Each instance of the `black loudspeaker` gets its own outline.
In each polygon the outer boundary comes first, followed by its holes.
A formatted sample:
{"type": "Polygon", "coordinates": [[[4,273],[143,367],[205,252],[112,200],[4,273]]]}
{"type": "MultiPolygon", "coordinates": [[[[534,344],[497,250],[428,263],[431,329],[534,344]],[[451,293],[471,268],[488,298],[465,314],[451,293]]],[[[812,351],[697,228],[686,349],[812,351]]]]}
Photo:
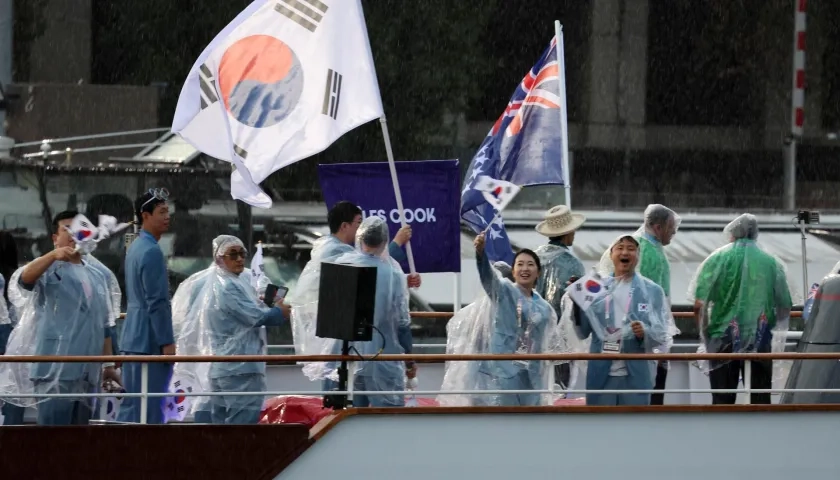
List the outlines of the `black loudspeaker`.
{"type": "Polygon", "coordinates": [[[316,337],[353,341],[371,341],[373,336],[377,274],[377,267],[362,267],[322,262],[321,267],[316,333],[316,337]]]}

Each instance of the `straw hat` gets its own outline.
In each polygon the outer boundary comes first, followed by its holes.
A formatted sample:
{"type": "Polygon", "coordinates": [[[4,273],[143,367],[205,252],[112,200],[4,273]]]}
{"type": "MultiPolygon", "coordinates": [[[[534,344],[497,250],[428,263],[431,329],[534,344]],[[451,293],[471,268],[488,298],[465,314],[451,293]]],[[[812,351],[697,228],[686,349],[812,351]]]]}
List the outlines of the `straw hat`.
{"type": "Polygon", "coordinates": [[[583,214],[573,214],[567,206],[563,205],[552,207],[552,208],[546,212],[544,221],[540,222],[535,229],[538,233],[548,237],[557,237],[565,235],[579,229],[586,219],[583,214]]]}

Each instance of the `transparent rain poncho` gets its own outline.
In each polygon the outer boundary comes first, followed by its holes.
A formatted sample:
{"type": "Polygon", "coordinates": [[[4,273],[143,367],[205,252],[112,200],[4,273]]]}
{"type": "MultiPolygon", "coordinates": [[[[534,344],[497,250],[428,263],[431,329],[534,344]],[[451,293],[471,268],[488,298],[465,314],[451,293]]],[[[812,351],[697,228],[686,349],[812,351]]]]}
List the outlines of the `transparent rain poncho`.
{"type": "MultiPolygon", "coordinates": [[[[311,355],[325,350],[324,340],[315,336],[315,329],[317,317],[317,306],[322,262],[333,262],[343,254],[354,252],[354,248],[332,235],[328,235],[315,241],[311,251],[311,257],[303,270],[293,291],[289,293],[286,303],[292,307],[291,326],[296,355],[311,355]]],[[[303,366],[306,362],[297,362],[303,366]]]]}
{"type": "MultiPolygon", "coordinates": [[[[589,353],[602,353],[606,342],[618,342],[621,353],[666,353],[673,342],[671,325],[673,321],[669,305],[662,288],[649,279],[635,273],[630,281],[621,282],[614,277],[614,265],[606,271],[602,264],[602,270],[598,272],[602,276],[602,280],[610,293],[593,301],[586,310],[579,309],[583,317],[575,324],[573,301],[566,295],[561,324],[574,324],[580,339],[591,339],[589,353]],[[636,321],[642,322],[645,333],[643,339],[639,340],[633,335],[631,324],[636,321]]],[[[631,364],[647,364],[644,373],[650,378],[640,379],[641,383],[650,383],[652,388],[655,373],[656,361],[633,360],[629,361],[591,361],[586,365],[580,365],[581,370],[586,367],[588,378],[592,377],[594,362],[612,363],[606,369],[623,368],[631,371],[631,364]]],[[[612,243],[609,252],[624,236],[620,236],[612,243]]],[[[587,388],[591,387],[587,381],[587,388]]]]}
{"type": "Polygon", "coordinates": [[[536,290],[554,309],[557,316],[561,315],[561,300],[565,292],[566,284],[571,277],[581,278],[585,273],[584,267],[581,261],[577,258],[569,247],[551,244],[547,244],[537,248],[535,253],[539,256],[542,268],[536,290]]]}
{"type": "MultiPolygon", "coordinates": [[[[690,284],[688,296],[699,308],[698,324],[702,343],[697,353],[731,352],[736,353],[765,352],[782,353],[785,347],[792,303],[792,297],[785,267],[782,262],[763,250],[757,243],[759,231],[756,216],[744,213],[725,227],[724,231],[730,243],[714,251],[700,266],[690,284]]],[[[729,362],[701,362],[697,365],[705,372],[729,362]]],[[[774,368],[774,377],[784,371],[784,361],[773,361],[775,365],[783,368],[774,368]]]]}
{"type": "MultiPolygon", "coordinates": [[[[0,298],[0,325],[7,324],[11,324],[12,322],[5,298],[0,298]]],[[[0,294],[4,291],[6,282],[4,277],[0,273],[0,294]]]]}
{"type": "MultiPolygon", "coordinates": [[[[458,311],[447,323],[447,335],[446,354],[462,355],[469,354],[483,354],[489,352],[490,333],[492,326],[492,301],[486,293],[482,293],[475,301],[458,311]]],[[[479,374],[479,362],[455,361],[448,361],[445,366],[445,372],[441,391],[487,390],[487,387],[479,374]]],[[[442,406],[468,406],[476,404],[476,396],[471,394],[442,394],[437,397],[438,403],[442,406]]],[[[502,277],[512,281],[511,268],[507,263],[500,261],[493,264],[494,268],[500,273],[502,277]]]]}
{"type": "MultiPolygon", "coordinates": [[[[237,275],[225,269],[222,259],[228,249],[235,246],[244,249],[243,243],[235,236],[223,235],[213,240],[214,263],[206,269],[196,273],[180,284],[172,300],[173,331],[176,342],[176,355],[260,355],[266,353],[265,327],[277,324],[277,309],[267,307],[258,297],[258,293],[252,285],[250,272],[246,270],[237,275]]],[[[205,363],[186,363],[175,362],[170,390],[174,392],[179,388],[185,391],[200,392],[213,391],[212,380],[217,378],[250,375],[265,375],[265,362],[205,363]]],[[[183,397],[177,405],[167,402],[167,409],[182,409],[174,412],[166,412],[167,419],[182,420],[187,414],[209,409],[210,397],[183,397]]]]}
{"type": "MultiPolygon", "coordinates": [[[[54,262],[36,281],[30,290],[20,286],[18,282],[24,267],[13,273],[14,288],[9,288],[10,299],[16,307],[18,323],[8,339],[6,355],[42,355],[83,356],[102,355],[107,327],[114,324],[110,279],[85,256],[81,264],[54,262]]],[[[0,367],[0,395],[5,401],[20,406],[31,407],[47,399],[14,397],[20,395],[50,393],[89,393],[98,388],[101,366],[97,363],[2,363],[0,367]]],[[[92,398],[83,400],[92,405],[92,398]]]]}
{"type": "MultiPolygon", "coordinates": [[[[666,296],[668,312],[671,312],[670,290],[671,286],[670,264],[665,253],[664,247],[656,237],[654,230],[655,225],[669,225],[669,219],[673,221],[674,235],[678,231],[682,218],[672,210],[660,204],[650,204],[644,212],[644,222],[632,235],[639,243],[639,257],[636,272],[649,279],[662,288],[666,296]]],[[[610,254],[610,249],[607,249],[602,256],[598,270],[602,275],[610,275],[615,271],[610,254]]],[[[668,318],[669,328],[669,335],[671,339],[680,333],[672,314],[668,318]]],[[[662,346],[662,353],[668,353],[672,346],[672,342],[667,345],[662,346]]]]}
{"type": "MultiPolygon", "coordinates": [[[[366,342],[350,342],[351,354],[357,354],[366,359],[379,354],[401,354],[411,352],[411,338],[408,288],[401,267],[388,254],[389,236],[387,223],[378,217],[368,217],[361,224],[356,234],[356,249],[335,259],[332,263],[377,268],[373,340],[366,342]]],[[[360,360],[353,363],[353,375],[365,377],[365,383],[368,391],[390,391],[405,390],[405,367],[403,362],[368,362],[360,360]]],[[[317,310],[317,300],[311,307],[314,314],[306,317],[308,323],[303,325],[304,331],[313,333],[304,338],[303,351],[314,354],[340,354],[342,341],[318,338],[314,335],[317,310]]],[[[337,369],[339,365],[335,362],[314,362],[304,365],[303,372],[311,380],[338,380],[337,369]]],[[[398,395],[381,395],[382,401],[390,405],[403,404],[398,395]]]]}
{"type": "MultiPolygon", "coordinates": [[[[535,291],[527,297],[519,286],[505,278],[491,266],[485,254],[477,254],[476,258],[481,284],[490,302],[486,308],[476,313],[478,318],[486,317],[478,321],[488,323],[486,354],[515,354],[566,353],[560,342],[557,318],[553,308],[535,291]]],[[[555,362],[534,360],[478,361],[478,371],[474,381],[467,376],[461,378],[464,389],[476,384],[481,390],[545,390],[549,388],[549,378],[555,362]]],[[[550,405],[554,399],[550,394],[520,393],[516,394],[491,394],[475,395],[471,401],[477,405],[550,405]]],[[[477,339],[469,342],[475,344],[477,339]]]]}

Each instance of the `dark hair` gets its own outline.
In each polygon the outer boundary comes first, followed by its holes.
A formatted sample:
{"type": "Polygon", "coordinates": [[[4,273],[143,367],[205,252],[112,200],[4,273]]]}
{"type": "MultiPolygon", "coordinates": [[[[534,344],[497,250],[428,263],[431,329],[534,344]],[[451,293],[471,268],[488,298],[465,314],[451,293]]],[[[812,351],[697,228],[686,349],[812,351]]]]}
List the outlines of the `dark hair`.
{"type": "Polygon", "coordinates": [[[6,231],[0,231],[0,275],[4,276],[5,284],[3,295],[4,299],[8,302],[8,290],[10,283],[11,276],[18,269],[18,254],[16,242],[12,234],[6,231]]]}
{"type": "Polygon", "coordinates": [[[166,201],[155,197],[152,193],[146,192],[137,198],[134,203],[134,211],[139,225],[142,225],[142,213],[144,212],[152,214],[158,205],[166,203],[166,201]]]}
{"type": "Polygon", "coordinates": [[[529,249],[520,249],[516,254],[514,258],[513,265],[515,265],[518,257],[524,254],[531,256],[537,265],[538,271],[541,270],[541,263],[539,258],[537,254],[533,251],[529,249]]]}
{"type": "Polygon", "coordinates": [[[352,223],[357,215],[361,215],[362,213],[361,209],[357,206],[347,201],[338,201],[329,211],[327,216],[330,233],[334,234],[338,232],[343,223],[352,223]]]}
{"type": "Polygon", "coordinates": [[[67,210],[59,213],[54,217],[52,222],[53,234],[57,234],[59,227],[59,222],[64,220],[71,219],[75,218],[78,214],[78,212],[74,210],[67,210]]]}

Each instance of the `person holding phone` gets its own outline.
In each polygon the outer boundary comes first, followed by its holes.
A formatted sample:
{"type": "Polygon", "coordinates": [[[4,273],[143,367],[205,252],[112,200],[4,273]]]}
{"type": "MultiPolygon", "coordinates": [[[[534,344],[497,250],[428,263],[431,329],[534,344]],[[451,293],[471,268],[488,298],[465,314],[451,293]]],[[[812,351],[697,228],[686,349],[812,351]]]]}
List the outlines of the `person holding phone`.
{"type": "MultiPolygon", "coordinates": [[[[263,353],[264,342],[260,333],[261,327],[282,326],[290,316],[290,307],[283,303],[284,289],[276,291],[270,307],[259,299],[247,276],[243,275],[247,252],[241,240],[234,236],[222,235],[213,240],[214,263],[207,269],[193,275],[180,285],[173,299],[173,313],[178,353],[186,355],[259,355],[263,353]]],[[[211,396],[207,402],[195,401],[194,412],[209,409],[211,422],[215,424],[257,424],[264,398],[260,393],[266,390],[265,376],[266,366],[264,362],[205,363],[175,363],[174,378],[187,378],[202,391],[223,392],[242,392],[243,396],[211,396]]],[[[265,298],[269,299],[268,290],[265,298]]]]}

